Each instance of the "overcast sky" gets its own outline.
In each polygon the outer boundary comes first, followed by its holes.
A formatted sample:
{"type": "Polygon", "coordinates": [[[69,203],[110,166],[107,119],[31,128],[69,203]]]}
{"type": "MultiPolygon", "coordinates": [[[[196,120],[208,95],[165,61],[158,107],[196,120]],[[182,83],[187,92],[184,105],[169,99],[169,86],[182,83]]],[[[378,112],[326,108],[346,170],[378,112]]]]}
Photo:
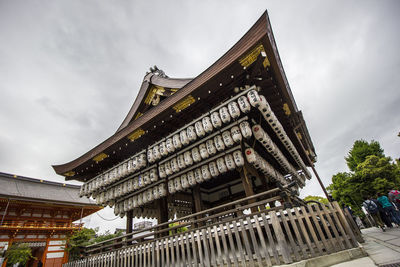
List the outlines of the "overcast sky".
{"type": "MultiPolygon", "coordinates": [[[[332,175],[340,171],[348,171],[343,158],[356,139],[375,140],[380,142],[388,156],[399,158],[400,138],[396,136],[400,129],[400,52],[400,1],[196,1],[32,1],[0,0],[0,171],[30,177],[63,182],[63,177],[56,175],[50,165],[65,163],[81,155],[113,134],[121,123],[132,105],[146,71],[155,64],[171,77],[195,77],[213,63],[240,39],[267,8],[279,51],[297,106],[303,113],[318,156],[316,167],[326,186],[330,183],[332,175]]],[[[86,220],[90,227],[101,226],[101,230],[116,227],[124,227],[124,219],[106,223],[96,214],[86,220]]],[[[302,195],[323,195],[316,181],[312,179],[303,190],[302,195]]],[[[115,217],[109,208],[98,213],[108,220],[115,217]]]]}

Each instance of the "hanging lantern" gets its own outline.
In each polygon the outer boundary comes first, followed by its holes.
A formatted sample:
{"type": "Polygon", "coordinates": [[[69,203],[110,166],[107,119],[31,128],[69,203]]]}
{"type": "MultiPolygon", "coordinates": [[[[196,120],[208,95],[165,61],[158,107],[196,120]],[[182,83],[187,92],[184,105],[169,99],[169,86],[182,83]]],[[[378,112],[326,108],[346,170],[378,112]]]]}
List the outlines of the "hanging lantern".
{"type": "Polygon", "coordinates": [[[151,183],[152,182],[156,182],[158,179],[158,175],[157,170],[158,169],[154,168],[152,169],[151,169],[149,174],[150,178],[151,183]]]}
{"type": "Polygon", "coordinates": [[[212,177],[216,177],[220,174],[219,173],[216,162],[215,161],[211,161],[208,166],[209,168],[210,173],[212,177]]]}
{"type": "Polygon", "coordinates": [[[166,141],[166,147],[169,154],[173,153],[175,150],[175,146],[174,146],[172,138],[167,138],[166,141]]]}
{"type": "Polygon", "coordinates": [[[172,194],[176,192],[176,190],[174,184],[174,180],[169,180],[168,183],[168,190],[170,194],[172,194]]]}
{"type": "Polygon", "coordinates": [[[189,140],[188,138],[186,129],[184,130],[182,130],[179,135],[180,135],[180,140],[182,144],[183,145],[185,146],[189,144],[189,140]]]}
{"type": "Polygon", "coordinates": [[[181,154],[177,156],[177,160],[178,166],[180,170],[184,169],[186,166],[184,156],[185,155],[181,154]]]}
{"type": "Polygon", "coordinates": [[[202,121],[197,121],[195,124],[195,130],[198,137],[203,137],[205,135],[205,131],[203,127],[202,121]]]}
{"type": "Polygon", "coordinates": [[[208,154],[212,156],[212,155],[216,154],[217,151],[214,145],[214,141],[211,139],[210,139],[206,141],[206,147],[208,154]]]}
{"type": "Polygon", "coordinates": [[[231,118],[227,107],[221,107],[219,110],[220,117],[223,123],[227,124],[228,123],[231,121],[231,118]]]}
{"type": "Polygon", "coordinates": [[[225,146],[230,147],[234,144],[234,142],[231,136],[231,132],[229,130],[222,132],[222,139],[225,145],[225,146]]]}
{"type": "Polygon", "coordinates": [[[202,175],[201,170],[200,168],[196,168],[194,171],[194,176],[197,184],[198,183],[202,183],[204,181],[202,175]]]}
{"type": "Polygon", "coordinates": [[[205,116],[202,120],[203,127],[205,132],[207,133],[211,133],[213,131],[213,127],[210,119],[208,116],[205,116]]]}
{"type": "Polygon", "coordinates": [[[239,97],[237,101],[239,105],[240,110],[244,113],[246,114],[246,113],[250,112],[251,108],[251,106],[246,96],[243,96],[239,97]]]}
{"type": "Polygon", "coordinates": [[[191,151],[192,157],[194,162],[196,162],[196,163],[201,161],[202,158],[200,154],[199,149],[196,147],[194,147],[191,151]]]}
{"type": "Polygon", "coordinates": [[[218,135],[214,137],[214,141],[215,147],[218,152],[220,152],[224,150],[225,150],[225,145],[223,140],[221,136],[222,135],[218,135]]]}
{"type": "Polygon", "coordinates": [[[163,183],[159,185],[158,188],[160,197],[162,197],[166,196],[167,193],[165,184],[163,183]]]}
{"type": "Polygon", "coordinates": [[[200,155],[202,159],[205,159],[209,157],[209,155],[207,149],[206,144],[202,143],[204,144],[200,144],[199,147],[200,155]]]}
{"type": "Polygon", "coordinates": [[[211,177],[210,170],[209,172],[208,165],[203,165],[202,167],[201,165],[201,170],[202,176],[204,180],[209,180],[211,177]]]}
{"type": "Polygon", "coordinates": [[[222,126],[222,122],[219,116],[219,113],[217,112],[213,112],[210,117],[212,124],[214,128],[218,129],[222,126]]]}
{"type": "Polygon", "coordinates": [[[156,186],[152,188],[153,195],[153,199],[159,199],[160,197],[159,193],[158,186],[156,186]]]}
{"type": "Polygon", "coordinates": [[[160,178],[165,178],[167,175],[165,170],[165,166],[164,164],[160,164],[158,168],[159,172],[159,173],[160,178]]]}
{"type": "Polygon", "coordinates": [[[168,155],[168,151],[166,146],[166,142],[164,141],[160,143],[159,146],[159,150],[162,157],[164,157],[168,155]]]}
{"type": "Polygon", "coordinates": [[[258,107],[259,105],[260,98],[258,92],[254,90],[250,90],[247,94],[247,96],[251,105],[254,107],[258,107]]]}
{"type": "Polygon", "coordinates": [[[252,136],[252,132],[250,126],[250,124],[246,121],[244,121],[240,123],[239,126],[240,129],[243,137],[247,139],[251,137],[252,136]]]}
{"type": "Polygon", "coordinates": [[[230,171],[235,169],[236,167],[235,163],[234,162],[233,158],[231,154],[226,154],[228,155],[224,155],[226,156],[224,157],[227,169],[230,170],[230,171]]]}
{"type": "Polygon", "coordinates": [[[194,178],[194,173],[193,171],[189,171],[187,174],[187,176],[188,182],[190,186],[194,186],[196,183],[195,176],[194,178]]]}
{"type": "Polygon", "coordinates": [[[218,158],[216,162],[217,164],[218,171],[222,174],[226,172],[227,172],[227,168],[225,164],[224,158],[220,157],[222,158],[218,158]]]}
{"type": "Polygon", "coordinates": [[[228,109],[229,113],[233,119],[238,119],[236,118],[240,117],[240,110],[238,105],[235,101],[231,101],[228,105],[228,109]]]}
{"type": "Polygon", "coordinates": [[[164,164],[165,171],[167,176],[173,174],[173,172],[171,168],[170,161],[166,161],[164,164]]]}
{"type": "Polygon", "coordinates": [[[177,158],[172,158],[170,161],[171,169],[173,173],[175,173],[179,171],[180,170],[177,162],[177,158]]]}
{"type": "Polygon", "coordinates": [[[144,185],[147,185],[151,183],[150,176],[150,175],[149,171],[148,171],[144,173],[143,176],[144,185]]]}
{"type": "Polygon", "coordinates": [[[162,158],[160,157],[162,157],[160,152],[159,149],[159,145],[156,145],[152,148],[153,152],[153,156],[155,160],[158,160],[162,158]]]}
{"type": "Polygon", "coordinates": [[[244,158],[242,152],[240,150],[236,150],[238,151],[233,152],[233,158],[236,166],[238,167],[242,167],[244,164],[244,158]]]}
{"type": "Polygon", "coordinates": [[[174,186],[176,191],[181,191],[182,189],[181,181],[180,177],[176,177],[173,181],[174,181],[174,186]]]}
{"type": "Polygon", "coordinates": [[[153,155],[153,151],[152,149],[148,149],[147,152],[147,158],[148,162],[152,163],[155,162],[155,159],[153,155]]]}
{"type": "Polygon", "coordinates": [[[190,151],[186,151],[184,154],[184,161],[186,166],[191,166],[193,164],[193,160],[191,154],[191,152],[190,151]]]}
{"type": "Polygon", "coordinates": [[[134,208],[138,207],[138,200],[137,195],[133,195],[135,196],[132,196],[132,207],[134,208]]]}
{"type": "Polygon", "coordinates": [[[196,131],[194,126],[190,126],[186,129],[187,135],[187,136],[190,142],[194,142],[197,138],[196,131]]]}
{"type": "Polygon", "coordinates": [[[182,147],[182,143],[181,143],[179,134],[175,134],[172,138],[172,141],[175,148],[175,150],[180,149],[182,147]]]}
{"type": "Polygon", "coordinates": [[[180,176],[182,188],[184,189],[189,188],[190,184],[189,186],[187,175],[185,174],[183,174],[180,176]]]}
{"type": "Polygon", "coordinates": [[[240,143],[242,139],[242,135],[239,127],[237,126],[233,126],[230,131],[231,131],[231,135],[234,142],[236,143],[240,143]]]}

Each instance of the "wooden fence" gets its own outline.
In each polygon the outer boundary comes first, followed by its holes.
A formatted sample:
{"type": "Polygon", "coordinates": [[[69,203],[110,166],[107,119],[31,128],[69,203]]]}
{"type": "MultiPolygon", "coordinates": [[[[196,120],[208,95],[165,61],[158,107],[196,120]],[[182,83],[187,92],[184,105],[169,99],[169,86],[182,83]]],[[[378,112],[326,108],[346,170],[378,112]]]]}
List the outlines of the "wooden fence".
{"type": "Polygon", "coordinates": [[[86,267],[97,266],[131,267],[145,266],[265,266],[287,264],[306,259],[356,247],[358,246],[357,235],[337,202],[326,205],[311,205],[296,207],[288,209],[264,210],[218,222],[191,229],[182,233],[152,239],[152,240],[126,246],[115,250],[103,252],[89,256],[84,259],[64,264],[64,267],[73,267],[82,266],[86,267]]]}

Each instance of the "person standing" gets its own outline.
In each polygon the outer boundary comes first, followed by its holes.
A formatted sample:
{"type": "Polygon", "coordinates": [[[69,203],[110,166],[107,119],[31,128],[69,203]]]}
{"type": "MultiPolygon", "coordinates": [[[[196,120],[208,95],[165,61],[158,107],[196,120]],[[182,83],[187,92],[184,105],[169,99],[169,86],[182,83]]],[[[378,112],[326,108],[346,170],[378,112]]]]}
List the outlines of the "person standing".
{"type": "Polygon", "coordinates": [[[366,199],[362,204],[366,210],[371,216],[375,222],[378,227],[382,229],[383,232],[385,232],[385,227],[383,222],[380,216],[378,207],[374,201],[370,199],[366,199]]]}
{"type": "Polygon", "coordinates": [[[396,214],[393,206],[389,200],[385,195],[378,197],[378,201],[382,206],[385,211],[390,218],[392,222],[393,222],[399,226],[400,224],[400,220],[396,214]]]}

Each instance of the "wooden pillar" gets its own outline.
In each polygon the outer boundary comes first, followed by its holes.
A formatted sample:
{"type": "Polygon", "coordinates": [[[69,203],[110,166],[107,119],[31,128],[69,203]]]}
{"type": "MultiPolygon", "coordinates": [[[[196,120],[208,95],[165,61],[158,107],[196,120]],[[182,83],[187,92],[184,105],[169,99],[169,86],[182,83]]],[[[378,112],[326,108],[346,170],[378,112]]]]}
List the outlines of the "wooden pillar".
{"type": "Polygon", "coordinates": [[[47,266],[45,265],[46,261],[47,257],[46,257],[49,245],[50,237],[50,235],[48,235],[46,239],[46,246],[43,253],[42,257],[41,261],[42,259],[43,266],[47,266]]]}
{"type": "MultiPolygon", "coordinates": [[[[247,172],[246,166],[243,166],[242,170],[241,168],[240,174],[246,197],[253,196],[254,194],[250,178],[250,175],[248,175],[248,170],[247,172]]],[[[250,209],[252,212],[256,212],[258,211],[257,207],[254,207],[250,209]]],[[[248,200],[249,205],[250,204],[255,202],[255,199],[250,199],[252,200],[248,200]]]]}
{"type": "Polygon", "coordinates": [[[133,231],[133,210],[129,210],[126,215],[126,234],[132,233],[133,231]]]}
{"type": "MultiPolygon", "coordinates": [[[[201,185],[197,184],[193,187],[192,192],[192,197],[194,205],[195,213],[200,212],[203,210],[202,202],[201,197],[201,193],[200,186],[201,185]]],[[[193,226],[196,227],[200,227],[204,224],[200,223],[201,224],[197,223],[193,226]]],[[[197,216],[196,219],[201,219],[201,216],[197,216]]]]}
{"type": "MultiPolygon", "coordinates": [[[[168,201],[167,197],[163,197],[159,199],[156,201],[158,208],[158,219],[157,217],[158,224],[160,224],[168,222],[168,217],[169,219],[168,212],[168,201]]],[[[160,237],[168,235],[168,232],[163,232],[165,233],[162,233],[158,236],[160,237]]],[[[159,230],[161,230],[160,228],[159,230]]]]}

